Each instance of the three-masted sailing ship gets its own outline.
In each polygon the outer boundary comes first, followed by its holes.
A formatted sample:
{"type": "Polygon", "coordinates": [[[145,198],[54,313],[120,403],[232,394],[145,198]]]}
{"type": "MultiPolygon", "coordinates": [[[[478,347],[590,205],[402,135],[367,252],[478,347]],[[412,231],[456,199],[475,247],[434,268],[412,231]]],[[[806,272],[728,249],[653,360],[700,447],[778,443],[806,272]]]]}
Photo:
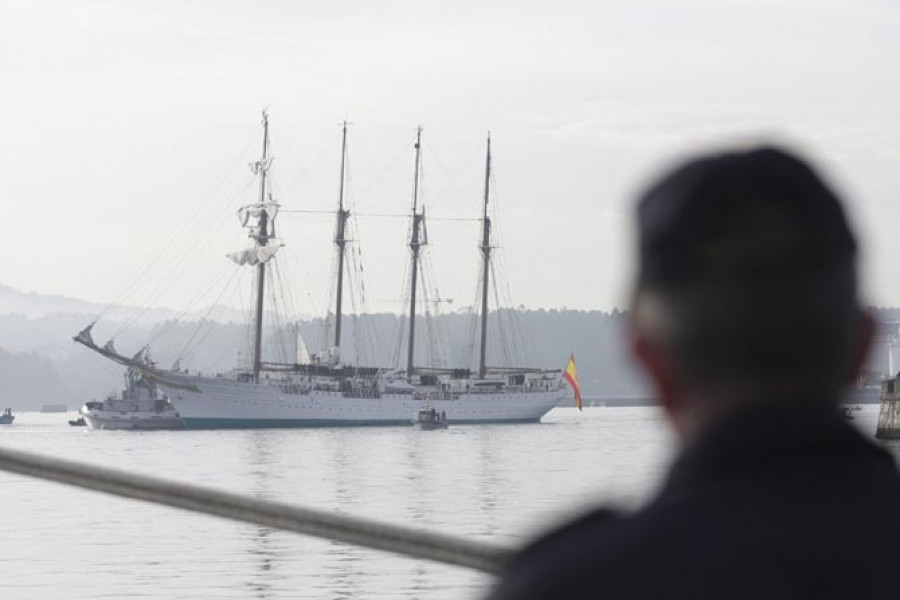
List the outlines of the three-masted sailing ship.
{"type": "Polygon", "coordinates": [[[165,392],[189,429],[387,425],[407,425],[421,409],[433,409],[455,423],[537,422],[566,396],[560,370],[488,366],[488,298],[492,245],[489,209],[491,174],[490,136],[487,141],[481,239],[480,353],[477,369],[417,367],[415,363],[417,300],[421,249],[427,242],[424,208],[419,203],[422,128],[417,129],[410,239],[410,276],[407,354],[406,367],[377,367],[348,365],[341,360],[343,294],[347,223],[350,213],[344,202],[345,163],[347,139],[346,123],[343,127],[340,184],[334,241],[338,261],[332,349],[314,361],[286,363],[267,362],[262,355],[265,311],[266,271],[283,245],[274,231],[279,205],[267,191],[267,176],[270,166],[268,116],[263,112],[262,157],[251,166],[259,181],[257,201],[238,210],[241,222],[253,243],[249,248],[228,255],[235,262],[255,269],[255,308],[253,320],[252,359],[248,367],[213,376],[190,373],[179,368],[164,369],[153,363],[144,350],[131,357],[119,353],[111,342],[101,347],[91,338],[92,323],[73,340],[115,362],[140,372],[144,377],[165,392]]]}

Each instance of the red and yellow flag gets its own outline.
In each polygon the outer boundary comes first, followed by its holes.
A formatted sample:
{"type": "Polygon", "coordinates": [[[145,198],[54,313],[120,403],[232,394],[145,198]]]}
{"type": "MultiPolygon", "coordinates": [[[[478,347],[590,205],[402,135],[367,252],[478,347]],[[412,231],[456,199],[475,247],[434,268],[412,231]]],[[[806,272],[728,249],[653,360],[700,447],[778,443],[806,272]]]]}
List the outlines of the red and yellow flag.
{"type": "Polygon", "coordinates": [[[564,377],[571,387],[574,393],[576,406],[582,411],[582,403],[581,392],[577,376],[577,370],[574,355],[571,355],[564,373],[564,377]]]}

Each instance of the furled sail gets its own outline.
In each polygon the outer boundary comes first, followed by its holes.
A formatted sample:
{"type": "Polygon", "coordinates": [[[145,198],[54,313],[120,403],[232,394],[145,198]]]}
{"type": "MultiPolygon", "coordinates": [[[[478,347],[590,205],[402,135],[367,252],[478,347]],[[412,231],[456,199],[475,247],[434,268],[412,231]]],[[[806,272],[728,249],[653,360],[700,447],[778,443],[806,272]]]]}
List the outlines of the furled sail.
{"type": "Polygon", "coordinates": [[[252,247],[242,250],[234,252],[228,254],[227,257],[237,264],[242,265],[248,264],[252,266],[268,262],[284,244],[271,244],[266,246],[252,247]]]}
{"type": "Polygon", "coordinates": [[[266,202],[246,205],[239,208],[237,214],[242,226],[247,227],[250,218],[258,218],[265,212],[270,222],[274,220],[278,213],[280,206],[277,202],[266,202]]]}
{"type": "Polygon", "coordinates": [[[252,171],[254,175],[258,175],[260,172],[264,172],[268,170],[275,157],[271,156],[270,157],[264,158],[260,160],[249,163],[250,170],[252,171]]]}

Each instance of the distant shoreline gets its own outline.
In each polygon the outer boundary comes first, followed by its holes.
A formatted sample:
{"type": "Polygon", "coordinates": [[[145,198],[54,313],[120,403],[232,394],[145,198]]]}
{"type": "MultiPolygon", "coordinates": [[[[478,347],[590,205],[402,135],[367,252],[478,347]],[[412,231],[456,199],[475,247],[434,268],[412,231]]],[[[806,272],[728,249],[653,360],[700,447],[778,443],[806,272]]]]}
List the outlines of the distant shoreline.
{"type": "MultiPolygon", "coordinates": [[[[599,406],[620,407],[643,406],[656,406],[656,399],[651,396],[586,396],[582,398],[584,406],[599,406]]],[[[574,400],[571,398],[567,398],[556,405],[560,407],[567,407],[574,406],[574,400]]]]}
{"type": "MultiPolygon", "coordinates": [[[[587,396],[583,397],[583,406],[631,407],[645,407],[657,405],[656,399],[651,396],[587,396]]],[[[880,394],[862,393],[854,394],[851,389],[841,403],[850,405],[859,404],[880,404],[880,394]]],[[[569,407],[574,406],[574,400],[571,398],[567,398],[556,405],[559,407],[569,407]]]]}

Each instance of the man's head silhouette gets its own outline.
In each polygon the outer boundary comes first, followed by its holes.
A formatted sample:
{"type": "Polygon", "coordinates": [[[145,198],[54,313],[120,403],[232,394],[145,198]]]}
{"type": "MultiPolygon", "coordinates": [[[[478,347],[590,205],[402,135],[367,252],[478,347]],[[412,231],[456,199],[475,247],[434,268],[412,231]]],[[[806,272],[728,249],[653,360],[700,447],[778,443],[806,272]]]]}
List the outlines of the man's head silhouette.
{"type": "Polygon", "coordinates": [[[658,399],[682,443],[660,491],[641,509],[626,515],[602,506],[532,542],[510,563],[492,596],[493,600],[612,597],[621,599],[708,598],[792,600],[796,598],[878,598],[894,596],[893,581],[883,577],[900,559],[899,479],[894,459],[843,418],[836,406],[845,387],[861,366],[874,326],[857,299],[857,245],[837,197],[807,164],[783,151],[767,147],[698,157],[678,167],[650,186],[638,202],[639,253],[630,318],[632,350],[657,385],[658,399]]]}
{"type": "Polygon", "coordinates": [[[826,403],[836,401],[842,389],[860,367],[873,331],[870,318],[860,309],[857,297],[856,266],[857,246],[837,197],[808,165],[782,150],[767,148],[705,156],[681,165],[649,188],[638,204],[639,266],[632,303],[632,347],[637,358],[647,369],[658,388],[660,400],[679,432],[688,437],[729,413],[767,403],[792,402],[826,403]]]}

